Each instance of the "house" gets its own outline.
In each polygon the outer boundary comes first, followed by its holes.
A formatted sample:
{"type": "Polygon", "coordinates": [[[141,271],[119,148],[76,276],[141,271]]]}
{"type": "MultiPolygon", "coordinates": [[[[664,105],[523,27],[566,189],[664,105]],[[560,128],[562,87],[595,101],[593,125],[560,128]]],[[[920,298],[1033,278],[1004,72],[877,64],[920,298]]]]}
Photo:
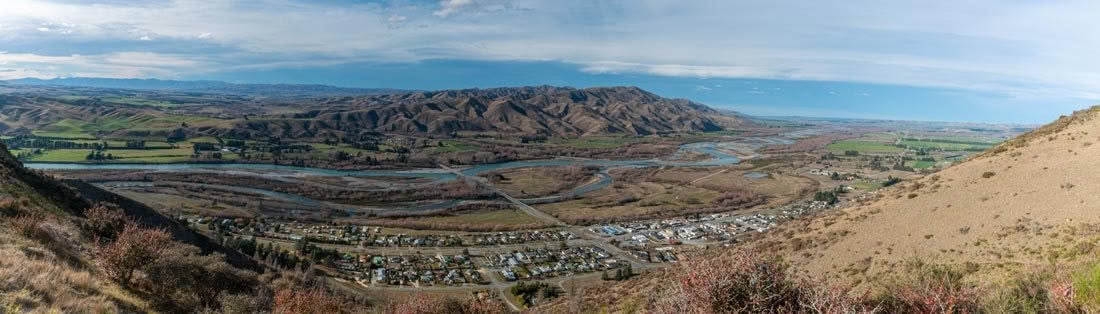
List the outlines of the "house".
{"type": "Polygon", "coordinates": [[[513,272],[509,269],[503,269],[500,271],[503,277],[509,281],[514,281],[517,279],[515,273],[513,272]]]}
{"type": "Polygon", "coordinates": [[[388,277],[386,275],[386,269],[382,268],[379,268],[374,270],[374,281],[378,283],[382,283],[387,281],[388,277]]]}
{"type": "Polygon", "coordinates": [[[450,270],[446,276],[444,277],[443,282],[447,284],[461,284],[465,283],[465,278],[456,270],[450,270]]]}

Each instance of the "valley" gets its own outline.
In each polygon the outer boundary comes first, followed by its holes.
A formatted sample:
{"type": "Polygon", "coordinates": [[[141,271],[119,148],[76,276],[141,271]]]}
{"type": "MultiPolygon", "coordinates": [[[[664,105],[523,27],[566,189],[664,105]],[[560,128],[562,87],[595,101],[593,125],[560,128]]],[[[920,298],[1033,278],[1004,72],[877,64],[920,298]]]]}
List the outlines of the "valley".
{"type": "MultiPolygon", "coordinates": [[[[688,122],[687,128],[637,127],[630,131],[608,125],[593,129],[519,129],[502,133],[523,120],[485,126],[456,126],[452,129],[389,129],[391,134],[358,123],[330,125],[260,137],[239,127],[290,115],[312,126],[322,114],[310,111],[311,104],[334,99],[263,99],[247,95],[204,95],[185,101],[155,92],[143,92],[144,101],[122,101],[114,90],[79,90],[85,95],[66,95],[68,88],[48,88],[46,93],[55,97],[0,109],[4,143],[26,166],[65,180],[81,180],[142,203],[230,246],[311,252],[298,257],[352,290],[490,293],[515,309],[537,306],[554,298],[517,298],[512,291],[526,282],[591,286],[663,268],[705,248],[738,245],[792,220],[823,213],[874,197],[880,188],[949,166],[1023,131],[1017,127],[863,120],[819,120],[808,118],[749,118],[699,110],[703,128],[688,122]]],[[[440,92],[436,95],[469,94],[460,104],[497,94],[557,93],[559,89],[543,87],[532,89],[440,92]]],[[[633,89],[609,89],[623,94],[598,94],[603,99],[635,97],[666,103],[633,89]]],[[[372,96],[371,103],[396,96],[372,96]]],[[[387,104],[362,104],[369,110],[387,104]]],[[[430,96],[409,93],[401,98],[430,96]]]]}

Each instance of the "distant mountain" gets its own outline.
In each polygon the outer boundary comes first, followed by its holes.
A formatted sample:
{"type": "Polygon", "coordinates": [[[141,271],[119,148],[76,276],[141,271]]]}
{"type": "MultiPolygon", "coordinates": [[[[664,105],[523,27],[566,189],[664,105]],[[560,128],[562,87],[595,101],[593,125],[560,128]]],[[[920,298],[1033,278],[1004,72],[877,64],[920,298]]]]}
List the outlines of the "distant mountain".
{"type": "Polygon", "coordinates": [[[736,120],[704,105],[684,99],[667,99],[635,87],[606,87],[579,89],[564,87],[540,86],[530,87],[451,90],[354,97],[335,97],[312,101],[306,112],[253,119],[237,123],[232,133],[271,134],[294,137],[314,135],[325,131],[349,130],[395,133],[447,134],[455,132],[496,133],[559,136],[580,136],[596,134],[620,134],[645,135],[691,131],[717,131],[736,124],[736,120]]]}
{"type": "Polygon", "coordinates": [[[409,92],[405,90],[381,88],[352,88],[307,84],[238,84],[219,81],[202,80],[196,81],[148,79],[125,79],[77,77],[73,78],[43,79],[29,78],[1,81],[5,83],[27,85],[104,88],[121,89],[170,90],[180,90],[210,93],[241,94],[258,95],[273,97],[301,97],[372,95],[409,92]]]}

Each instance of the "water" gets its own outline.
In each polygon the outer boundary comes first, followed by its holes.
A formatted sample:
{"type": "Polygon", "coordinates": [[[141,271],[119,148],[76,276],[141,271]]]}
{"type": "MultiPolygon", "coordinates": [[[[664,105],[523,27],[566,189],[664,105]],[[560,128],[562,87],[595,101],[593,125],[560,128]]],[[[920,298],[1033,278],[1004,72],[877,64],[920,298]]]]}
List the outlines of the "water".
{"type": "Polygon", "coordinates": [[[156,164],[94,164],[72,163],[45,163],[27,162],[23,166],[33,169],[56,170],[153,170],[171,172],[212,172],[228,174],[265,176],[276,177],[304,176],[308,175],[317,176],[347,176],[380,177],[384,176],[426,178],[438,180],[448,180],[456,178],[454,174],[440,171],[439,169],[403,170],[357,170],[353,171],[266,164],[225,163],[221,164],[198,163],[156,164]],[[256,170],[254,171],[241,171],[243,170],[256,170]]]}
{"type": "MultiPolygon", "coordinates": [[[[457,175],[438,169],[399,170],[335,170],[281,165],[228,163],[224,164],[192,163],[166,164],[95,164],[73,163],[38,163],[30,162],[23,165],[28,168],[50,170],[152,170],[170,172],[202,172],[270,177],[319,176],[404,177],[433,179],[432,184],[456,179],[457,175]]],[[[527,203],[553,202],[566,198],[573,197],[601,189],[613,183],[613,178],[606,172],[610,169],[628,167],[648,167],[669,166],[673,167],[694,166],[717,166],[740,163],[740,159],[722,150],[743,152],[745,143],[727,142],[702,142],[682,145],[677,153],[692,152],[710,155],[710,159],[692,162],[681,162],[652,159],[642,160],[573,160],[561,159],[505,162],[501,163],[477,165],[460,170],[463,175],[476,176],[489,171],[531,167],[570,166],[570,165],[600,167],[599,181],[578,187],[561,195],[525,200],[521,200],[527,203]]],[[[260,194],[277,199],[315,207],[336,205],[290,194],[261,189],[242,187],[193,183],[194,185],[260,194]]],[[[442,202],[406,208],[368,209],[383,211],[401,210],[406,211],[425,211],[443,209],[458,205],[461,200],[451,200],[442,202]]],[[[750,146],[790,142],[785,138],[774,138],[760,143],[751,143],[750,146]]],[[[126,186],[132,182],[108,182],[117,186],[126,186]]],[[[360,211],[356,207],[347,211],[360,211]]]]}
{"type": "MultiPolygon", "coordinates": [[[[212,184],[194,183],[174,182],[175,185],[183,185],[200,187],[263,195],[273,199],[315,207],[332,207],[341,208],[340,204],[333,204],[308,198],[298,195],[279,192],[263,189],[224,185],[212,184]]],[[[350,212],[380,211],[378,212],[395,211],[422,212],[449,208],[459,204],[462,200],[449,200],[440,202],[401,208],[370,208],[348,207],[341,209],[350,212]]],[[[105,181],[98,184],[113,187],[155,187],[155,182],[127,181],[105,181]]]]}
{"type": "Polygon", "coordinates": [[[743,175],[746,177],[755,179],[759,179],[768,177],[768,174],[760,172],[754,172],[748,172],[743,175]]]}

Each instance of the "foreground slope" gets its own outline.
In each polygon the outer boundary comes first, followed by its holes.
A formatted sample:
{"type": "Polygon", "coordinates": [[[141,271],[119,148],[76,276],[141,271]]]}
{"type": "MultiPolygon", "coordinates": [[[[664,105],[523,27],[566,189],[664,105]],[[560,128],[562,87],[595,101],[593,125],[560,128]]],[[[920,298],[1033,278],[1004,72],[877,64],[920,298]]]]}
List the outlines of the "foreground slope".
{"type": "Polygon", "coordinates": [[[968,160],[937,173],[898,183],[855,205],[786,223],[747,243],[729,248],[711,248],[665,269],[652,270],[621,283],[607,282],[579,293],[577,299],[558,301],[538,308],[548,313],[599,312],[622,313],[652,312],[719,313],[738,312],[797,313],[878,313],[1081,313],[1100,310],[1100,252],[1094,248],[1100,239],[1100,157],[1100,107],[1084,110],[1006,142],[968,160]]]}
{"type": "MultiPolygon", "coordinates": [[[[36,171],[25,168],[0,144],[0,307],[7,313],[28,312],[94,312],[98,313],[199,310],[182,302],[168,303],[167,298],[154,296],[150,291],[174,293],[143,284],[124,285],[110,279],[97,254],[97,242],[105,244],[121,236],[121,228],[98,229],[90,216],[91,210],[132,221],[146,230],[163,230],[165,248],[182,250],[164,253],[178,258],[196,261],[210,267],[223,267],[219,270],[203,269],[204,275],[251,274],[250,270],[259,270],[259,265],[235,251],[229,250],[147,207],[79,181],[66,185],[36,171]],[[212,256],[208,260],[199,256],[212,256]]],[[[248,278],[235,282],[233,278],[221,276],[217,287],[201,282],[188,283],[196,288],[214,292],[251,290],[248,278]]],[[[187,271],[191,265],[188,261],[172,260],[173,272],[187,271]]],[[[186,291],[177,284],[171,288],[186,291]]]]}
{"type": "Polygon", "coordinates": [[[1099,108],[1079,112],[1002,144],[984,153],[937,173],[884,190],[873,200],[820,217],[790,224],[769,234],[760,246],[779,252],[798,270],[814,275],[857,283],[879,279],[885,274],[900,271],[906,262],[916,260],[936,263],[961,265],[984,276],[973,276],[989,283],[1003,279],[1002,275],[1044,265],[1072,263],[1091,259],[1093,248],[1100,236],[1100,157],[1100,121],[1097,117],[1099,108]]]}

